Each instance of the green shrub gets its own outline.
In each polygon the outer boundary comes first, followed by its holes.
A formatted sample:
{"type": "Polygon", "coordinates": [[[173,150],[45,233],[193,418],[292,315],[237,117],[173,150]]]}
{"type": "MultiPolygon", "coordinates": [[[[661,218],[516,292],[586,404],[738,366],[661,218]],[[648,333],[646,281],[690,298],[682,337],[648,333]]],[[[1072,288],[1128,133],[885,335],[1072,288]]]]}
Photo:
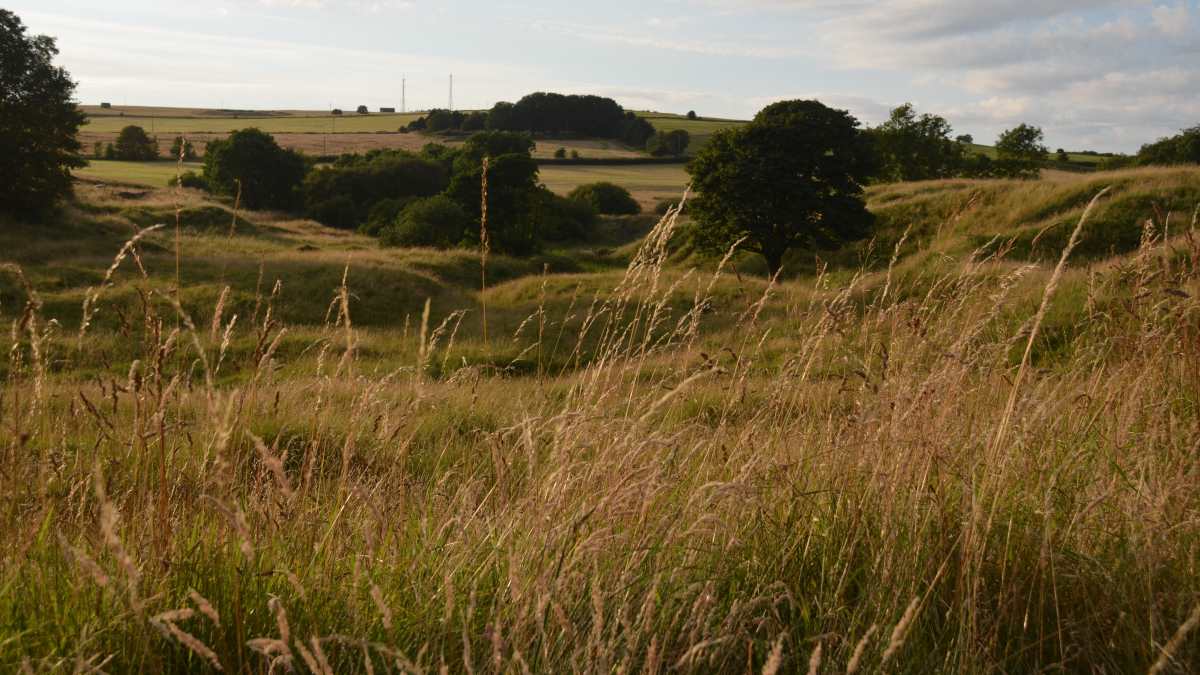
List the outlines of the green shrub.
{"type": "Polygon", "coordinates": [[[370,236],[378,236],[386,229],[392,226],[406,207],[416,200],[412,197],[401,197],[385,199],[376,203],[369,212],[366,222],[359,226],[359,233],[370,236]]]}
{"type": "Polygon", "coordinates": [[[388,246],[426,246],[440,248],[447,248],[457,245],[463,238],[472,221],[468,213],[454,201],[443,195],[413,201],[399,214],[394,224],[382,230],[380,234],[381,244],[388,246]]]}
{"type": "Polygon", "coordinates": [[[658,201],[654,208],[654,213],[660,216],[664,216],[672,208],[679,204],[680,200],[678,199],[663,199],[658,201]]]}
{"type": "Polygon", "coordinates": [[[587,238],[594,228],[597,214],[593,207],[587,202],[565,198],[555,194],[547,189],[541,188],[538,195],[536,215],[540,237],[549,241],[558,241],[577,240],[587,238]]]}
{"type": "Polygon", "coordinates": [[[647,140],[645,150],[656,157],[669,156],[680,156],[685,153],[690,143],[690,135],[686,130],[679,129],[667,132],[657,132],[647,140]]]}
{"type": "Polygon", "coordinates": [[[632,215],[640,213],[641,207],[626,189],[610,182],[599,182],[578,186],[567,196],[571,199],[587,202],[597,213],[609,215],[632,215]]]}
{"type": "Polygon", "coordinates": [[[353,200],[345,195],[337,195],[318,202],[309,203],[306,209],[308,217],[323,224],[344,229],[352,229],[358,225],[358,209],[353,200]]]}
{"type": "MultiPolygon", "coordinates": [[[[368,152],[365,156],[343,154],[332,167],[324,167],[313,171],[305,178],[302,189],[307,212],[310,217],[328,226],[344,229],[354,229],[369,221],[374,207],[385,200],[432,196],[442,191],[447,185],[446,171],[438,162],[403,151],[384,150],[368,152]]],[[[394,222],[394,215],[387,222],[394,222]]]]}
{"type": "Polygon", "coordinates": [[[300,185],[307,171],[303,156],[294,151],[282,149],[271,135],[255,128],[236,130],[226,139],[214,140],[208,143],[203,172],[204,178],[212,191],[232,196],[241,193],[241,205],[251,209],[271,208],[278,209],[291,209],[298,205],[300,185]]]}
{"type": "Polygon", "coordinates": [[[173,187],[180,185],[185,188],[208,190],[208,185],[202,176],[193,171],[189,170],[184,172],[180,175],[171,177],[167,183],[168,187],[173,187]]]}
{"type": "Polygon", "coordinates": [[[157,159],[159,154],[158,149],[157,139],[148,135],[142,127],[134,125],[128,125],[121,130],[115,144],[115,155],[116,159],[127,161],[147,161],[157,159]]]}

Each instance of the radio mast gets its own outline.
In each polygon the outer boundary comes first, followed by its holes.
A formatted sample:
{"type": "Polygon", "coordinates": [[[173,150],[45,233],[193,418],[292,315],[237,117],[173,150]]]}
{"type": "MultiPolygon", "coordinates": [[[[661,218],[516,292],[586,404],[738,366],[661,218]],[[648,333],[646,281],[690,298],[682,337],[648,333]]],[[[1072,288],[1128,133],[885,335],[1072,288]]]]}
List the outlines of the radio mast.
{"type": "Polygon", "coordinates": [[[450,74],[449,79],[449,109],[451,112],[454,110],[453,91],[453,74],[450,74]]]}

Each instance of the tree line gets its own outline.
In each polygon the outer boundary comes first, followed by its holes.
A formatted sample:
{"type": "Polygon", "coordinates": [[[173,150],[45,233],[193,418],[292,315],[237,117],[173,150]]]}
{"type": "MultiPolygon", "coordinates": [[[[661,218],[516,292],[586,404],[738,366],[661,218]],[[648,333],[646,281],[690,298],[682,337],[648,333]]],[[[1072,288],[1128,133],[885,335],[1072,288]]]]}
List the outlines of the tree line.
{"type": "Polygon", "coordinates": [[[405,131],[442,132],[475,132],[484,130],[522,132],[538,136],[562,138],[599,138],[616,140],[635,148],[643,148],[657,156],[684,154],[690,142],[690,136],[685,129],[659,133],[649,121],[623,108],[614,99],[593,95],[565,95],[556,93],[538,92],[523,97],[515,103],[498,102],[490,110],[469,112],[434,109],[405,126],[405,131]]]}
{"type": "Polygon", "coordinates": [[[269,133],[252,128],[235,131],[226,139],[209,142],[202,173],[186,172],[180,178],[181,184],[237,199],[245,208],[278,210],[303,215],[331,227],[354,230],[379,238],[383,245],[447,247],[478,245],[484,194],[487,202],[487,226],[492,250],[515,255],[533,254],[543,243],[587,237],[598,215],[624,215],[640,213],[640,207],[625,189],[608,183],[584,185],[563,198],[540,184],[538,164],[532,157],[534,142],[527,133],[488,130],[474,134],[460,147],[429,143],[419,153],[402,150],[373,150],[363,154],[344,154],[330,165],[320,165],[296,151],[280,147],[269,133]]]}

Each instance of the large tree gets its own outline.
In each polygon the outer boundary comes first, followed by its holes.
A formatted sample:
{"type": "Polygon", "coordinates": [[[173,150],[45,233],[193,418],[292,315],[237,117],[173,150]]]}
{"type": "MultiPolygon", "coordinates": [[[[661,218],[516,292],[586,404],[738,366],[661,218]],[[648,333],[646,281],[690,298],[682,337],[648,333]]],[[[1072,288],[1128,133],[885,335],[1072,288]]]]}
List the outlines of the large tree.
{"type": "Polygon", "coordinates": [[[1040,169],[1047,156],[1048,149],[1044,144],[1044,135],[1041,128],[1023,123],[1000,134],[995,146],[997,153],[996,170],[999,175],[1012,178],[1035,179],[1040,175],[1040,169]]]}
{"type": "Polygon", "coordinates": [[[300,200],[300,186],[308,170],[302,156],[297,152],[281,148],[271,135],[256,128],[249,128],[233,132],[228,138],[211,141],[207,147],[203,172],[206,182],[216,192],[231,195],[241,194],[241,203],[248,208],[255,209],[263,208],[290,209],[296,207],[300,200]]]}
{"type": "Polygon", "coordinates": [[[72,100],[75,84],[64,69],[54,66],[52,61],[58,52],[53,37],[27,35],[22,21],[11,11],[0,9],[0,177],[0,211],[28,217],[54,204],[71,190],[70,169],[87,165],[80,155],[81,146],[76,137],[79,126],[85,121],[85,116],[72,100]]]}
{"type": "Polygon", "coordinates": [[[891,111],[890,120],[870,131],[876,142],[881,165],[879,176],[885,181],[910,181],[936,179],[954,176],[962,171],[965,145],[951,138],[952,128],[945,118],[928,113],[919,115],[909,102],[891,111]]]}
{"type": "Polygon", "coordinates": [[[1200,164],[1200,124],[1191,128],[1183,130],[1177,135],[1160,139],[1153,143],[1143,145],[1137,155],[1137,163],[1144,165],[1163,165],[1200,164]]]}
{"type": "Polygon", "coordinates": [[[797,100],[777,103],[762,110],[750,125],[718,131],[687,167],[698,195],[689,208],[696,225],[695,241],[704,248],[720,252],[741,239],[740,248],[762,254],[772,275],[780,271],[785,253],[796,246],[827,247],[866,236],[873,221],[862,197],[862,185],[875,169],[874,153],[857,120],[845,111],[832,109],[818,102],[797,100]]]}
{"type": "Polygon", "coordinates": [[[147,161],[157,159],[159,155],[157,138],[149,136],[141,126],[130,125],[123,128],[119,134],[114,146],[115,158],[120,160],[131,161],[147,161]]]}
{"type": "Polygon", "coordinates": [[[474,243],[479,241],[479,226],[482,216],[483,161],[487,157],[489,164],[487,175],[487,225],[490,243],[494,250],[515,255],[529,254],[537,248],[539,236],[536,212],[539,204],[538,187],[538,165],[531,155],[536,144],[527,133],[491,130],[472,135],[459,150],[454,160],[452,177],[446,194],[453,199],[469,214],[476,226],[466,231],[466,241],[474,243]]]}

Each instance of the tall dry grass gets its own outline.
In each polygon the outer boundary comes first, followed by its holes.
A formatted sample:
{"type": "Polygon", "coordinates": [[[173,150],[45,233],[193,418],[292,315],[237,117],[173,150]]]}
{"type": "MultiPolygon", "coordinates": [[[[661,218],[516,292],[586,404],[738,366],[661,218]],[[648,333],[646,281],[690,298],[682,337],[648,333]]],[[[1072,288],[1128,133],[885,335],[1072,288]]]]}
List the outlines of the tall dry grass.
{"type": "MultiPolygon", "coordinates": [[[[766,283],[743,295],[721,271],[682,273],[665,265],[679,213],[672,212],[651,232],[616,287],[570,309],[579,319],[548,330],[542,301],[514,339],[523,353],[562,352],[564,367],[528,375],[449,362],[461,314],[433,327],[428,304],[411,341],[416,360],[388,372],[364,368],[349,279],[331,291],[329,320],[294,367],[279,352],[287,329],[275,317],[282,286],[261,283],[252,316],[190,316],[168,292],[147,288],[132,361],[121,375],[72,376],[95,356],[93,333],[63,341],[29,286],[24,307],[7,308],[9,373],[0,402],[4,553],[0,561],[0,665],[4,670],[307,672],[1026,672],[1038,670],[1187,672],[1197,663],[1200,539],[1200,325],[1196,298],[1200,243],[1193,229],[1167,239],[1152,221],[1135,256],[1085,274],[978,255],[948,274],[905,280],[860,274],[838,287],[824,274],[810,282],[766,283]],[[235,368],[226,352],[239,339],[253,348],[235,368]],[[1075,320],[1049,325],[1055,307],[1075,320]]],[[[83,314],[101,312],[108,275],[83,314]]],[[[113,264],[136,258],[136,237],[113,264]]]]}

